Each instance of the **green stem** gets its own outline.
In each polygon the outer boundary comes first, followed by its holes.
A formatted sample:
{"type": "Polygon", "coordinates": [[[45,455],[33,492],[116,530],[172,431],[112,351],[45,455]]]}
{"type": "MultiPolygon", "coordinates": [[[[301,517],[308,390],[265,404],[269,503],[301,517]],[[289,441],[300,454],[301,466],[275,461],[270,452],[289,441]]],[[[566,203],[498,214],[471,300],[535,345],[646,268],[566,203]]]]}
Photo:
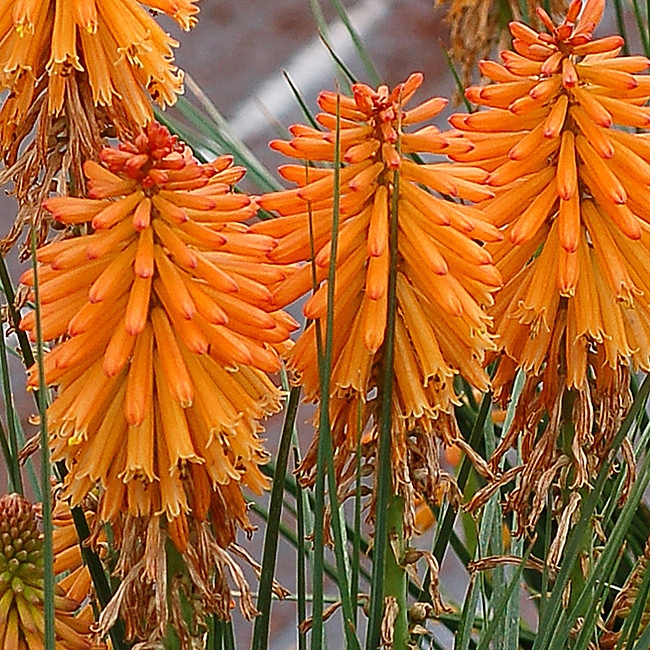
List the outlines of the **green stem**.
{"type": "MultiPolygon", "coordinates": [[[[78,537],[83,560],[90,573],[100,606],[104,610],[112,597],[111,589],[98,554],[90,548],[86,542],[90,536],[90,532],[85,515],[81,507],[74,507],[71,511],[78,537]]],[[[123,621],[119,617],[109,632],[114,650],[126,650],[129,646],[124,642],[125,630],[123,621]]],[[[66,468],[60,466],[59,471],[66,468]]]]}
{"type": "MultiPolygon", "coordinates": [[[[305,506],[305,498],[298,482],[296,482],[296,510],[297,514],[296,529],[297,564],[296,565],[297,575],[296,588],[297,586],[298,646],[298,650],[307,650],[306,634],[301,631],[300,624],[307,619],[306,606],[306,566],[305,557],[307,553],[305,542],[305,514],[307,509],[305,506]]],[[[294,464],[295,468],[299,468],[300,462],[298,449],[294,446],[293,450],[294,456],[294,464]]]]}
{"type": "Polygon", "coordinates": [[[404,498],[393,493],[390,497],[387,512],[387,521],[388,533],[391,547],[385,555],[385,572],[384,593],[386,598],[391,597],[395,599],[398,610],[397,617],[394,624],[393,641],[393,650],[406,650],[409,641],[407,595],[407,575],[402,563],[405,551],[405,545],[403,521],[404,511],[404,498]]]}
{"type": "Polygon", "coordinates": [[[0,364],[2,375],[2,381],[9,438],[9,442],[11,461],[8,466],[11,490],[20,494],[24,494],[23,484],[18,457],[19,453],[18,437],[15,414],[15,409],[9,371],[6,343],[4,336],[4,332],[0,329],[0,364]]]}
{"type": "MultiPolygon", "coordinates": [[[[564,453],[570,458],[574,458],[572,450],[572,443],[575,436],[575,428],[573,420],[573,409],[576,395],[574,391],[567,391],[563,397],[562,410],[562,433],[561,442],[564,453]]],[[[569,610],[575,605],[579,596],[582,592],[585,582],[585,578],[583,572],[583,565],[581,561],[577,561],[574,565],[571,575],[571,589],[569,601],[569,610]]],[[[582,546],[578,551],[580,555],[588,554],[587,541],[588,536],[584,536],[582,546]]],[[[572,492],[571,488],[565,487],[563,490],[563,499],[565,504],[567,504],[572,492]]],[[[584,489],[580,490],[583,500],[588,495],[584,489]]],[[[568,476],[568,481],[572,482],[574,478],[573,473],[568,476]]]]}
{"type": "Polygon", "coordinates": [[[35,361],[26,332],[19,328],[20,319],[20,315],[15,308],[15,293],[12,282],[4,257],[0,256],[0,281],[7,300],[8,310],[8,317],[19,342],[20,350],[22,354],[25,367],[28,368],[32,366],[35,361]]]}
{"type": "Polygon", "coordinates": [[[356,476],[355,483],[354,510],[354,533],[352,537],[353,542],[352,565],[352,572],[350,584],[350,596],[354,607],[353,614],[355,627],[357,624],[357,607],[359,588],[359,572],[361,545],[362,485],[362,463],[361,442],[362,438],[361,433],[362,424],[361,409],[361,403],[359,401],[357,417],[357,430],[359,433],[356,452],[355,471],[356,476]]]}
{"type": "Polygon", "coordinates": [[[397,302],[396,284],[397,272],[398,207],[399,187],[399,175],[396,170],[393,183],[390,229],[390,264],[388,288],[388,306],[382,380],[380,397],[381,401],[378,428],[377,477],[376,481],[374,546],[373,552],[372,582],[366,650],[374,650],[379,647],[381,626],[384,607],[384,595],[385,561],[389,531],[387,517],[390,500],[393,493],[391,459],[394,341],[396,320],[397,302]]]}
{"type": "MultiPolygon", "coordinates": [[[[335,151],[333,179],[334,183],[331,255],[328,275],[326,328],[324,349],[318,344],[321,401],[319,411],[317,469],[315,488],[314,571],[314,602],[312,612],[313,625],[311,643],[314,650],[322,647],[323,621],[323,594],[322,589],[323,563],[325,487],[326,479],[332,517],[331,523],[334,536],[334,551],[336,559],[337,579],[341,600],[347,648],[360,648],[354,625],[353,606],[350,597],[348,571],[340,508],[338,501],[329,410],[331,377],[333,365],[334,310],[336,264],[338,245],[340,191],[340,95],[337,95],[335,151]]],[[[317,341],[322,340],[317,320],[317,341]]]]}

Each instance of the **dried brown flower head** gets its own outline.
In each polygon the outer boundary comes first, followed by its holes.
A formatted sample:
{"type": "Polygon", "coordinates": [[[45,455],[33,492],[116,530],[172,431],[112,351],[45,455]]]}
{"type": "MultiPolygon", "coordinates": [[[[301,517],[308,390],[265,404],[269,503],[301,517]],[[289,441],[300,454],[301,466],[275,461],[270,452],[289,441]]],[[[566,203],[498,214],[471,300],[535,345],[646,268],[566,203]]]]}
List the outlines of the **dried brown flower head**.
{"type": "MultiPolygon", "coordinates": [[[[476,70],[476,65],[479,60],[489,56],[495,46],[500,48],[505,46],[508,35],[506,27],[511,20],[522,20],[520,0],[435,0],[435,6],[445,7],[447,11],[445,20],[450,26],[449,54],[454,62],[459,65],[463,87],[467,86],[471,83],[476,70]]],[[[525,7],[534,27],[539,28],[541,24],[535,13],[536,8],[546,4],[539,0],[526,0],[525,7]]],[[[568,4],[568,0],[551,0],[550,4],[552,15],[563,14],[568,4]]]]}

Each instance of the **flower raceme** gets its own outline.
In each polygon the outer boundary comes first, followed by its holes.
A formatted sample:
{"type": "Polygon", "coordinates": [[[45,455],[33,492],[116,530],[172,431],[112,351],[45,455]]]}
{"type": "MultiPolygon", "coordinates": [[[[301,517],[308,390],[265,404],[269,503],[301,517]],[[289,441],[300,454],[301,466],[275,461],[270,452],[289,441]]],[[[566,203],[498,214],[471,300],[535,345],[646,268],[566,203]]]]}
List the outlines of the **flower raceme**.
{"type": "Polygon", "coordinates": [[[564,23],[557,28],[545,17],[549,32],[540,34],[520,23],[511,23],[514,52],[502,52],[504,66],[484,60],[480,70],[495,83],[466,90],[469,100],[490,108],[471,115],[454,115],[450,121],[476,146],[471,152],[455,156],[458,161],[470,161],[490,172],[486,183],[498,195],[484,208],[497,225],[506,229],[504,241],[489,247],[506,284],[493,311],[502,350],[520,366],[537,374],[545,361],[559,312],[566,312],[566,370],[568,387],[581,388],[585,383],[588,352],[593,341],[603,348],[603,361],[612,367],[630,358],[642,368],[650,367],[650,309],[647,272],[650,213],[647,206],[650,150],[645,136],[612,127],[644,127],[650,125],[650,109],[643,106],[650,97],[650,78],[639,76],[650,64],[644,56],[618,57],[623,40],[616,35],[592,41],[591,35],[601,16],[604,1],[589,0],[576,23],[582,2],[573,1],[564,23]],[[541,253],[529,263],[540,246],[541,253]]]}
{"type": "MultiPolygon", "coordinates": [[[[84,164],[90,198],[53,197],[44,204],[56,221],[74,228],[89,221],[94,233],[48,244],[37,251],[42,332],[44,340],[61,340],[44,358],[45,382],[58,387],[58,396],[47,412],[54,460],[64,460],[69,468],[65,492],[76,506],[98,481],[102,487],[99,510],[101,521],[115,521],[123,510],[131,516],[166,515],[170,534],[181,551],[188,543],[187,513],[199,524],[210,515],[219,544],[229,545],[237,525],[248,525],[241,484],[259,492],[267,483],[258,467],[267,458],[258,435],[258,420],[280,408],[280,394],[266,375],[281,368],[275,348],[284,345],[295,321],[274,307],[271,290],[287,276],[284,268],[264,263],[264,256],[276,245],[270,237],[247,233],[245,223],[258,209],[248,196],[229,191],[245,172],[225,156],[203,166],[164,128],[152,122],[134,142],[102,150],[99,163],[90,160],[84,164]]],[[[36,312],[25,315],[20,326],[35,336],[36,312]]],[[[35,367],[28,378],[31,388],[39,384],[35,367]]],[[[30,270],[21,279],[34,287],[34,275],[30,270]]]]}
{"type": "Polygon", "coordinates": [[[36,117],[33,108],[44,87],[47,86],[47,112],[58,115],[64,106],[67,87],[79,73],[86,76],[94,104],[105,107],[117,128],[132,130],[140,128],[152,117],[149,96],[162,105],[173,103],[182,86],[182,76],[172,62],[172,48],[179,44],[165,33],[141,4],[169,15],[186,31],[197,22],[195,0],[145,0],[141,3],[124,0],[46,0],[1,0],[0,11],[0,88],[10,90],[0,113],[0,145],[5,152],[12,144],[16,128],[22,127],[26,119],[32,126],[36,117]]]}
{"type": "MultiPolygon", "coordinates": [[[[650,64],[643,56],[618,56],[624,41],[618,36],[592,39],[604,9],[604,0],[572,1],[563,24],[556,26],[541,8],[537,13],[548,31],[540,33],[519,22],[510,23],[514,50],[501,53],[502,63],[482,61],[479,68],[493,83],[468,88],[466,95],[473,102],[487,108],[470,115],[453,115],[450,122],[475,146],[470,152],[451,155],[455,160],[479,166],[489,173],[485,184],[497,195],[484,203],[484,211],[504,233],[504,240],[486,245],[505,281],[492,309],[501,357],[493,385],[504,401],[519,367],[528,373],[511,436],[503,440],[492,461],[496,463],[520,432],[524,431],[522,485],[510,497],[521,506],[533,494],[545,495],[553,475],[571,464],[573,486],[584,485],[596,469],[626,408],[624,371],[630,360],[637,368],[650,369],[650,210],[650,150],[648,138],[631,130],[650,126],[650,77],[640,75],[650,64]],[[555,444],[560,432],[562,404],[567,391],[575,391],[572,461],[555,444]],[[550,423],[536,448],[537,426],[545,411],[550,423]],[[591,436],[594,416],[593,392],[597,415],[603,423],[600,436],[591,436]]],[[[544,504],[536,501],[529,523],[533,523],[544,504]]]]}
{"type": "MultiPolygon", "coordinates": [[[[500,275],[491,264],[491,256],[477,241],[499,241],[501,233],[474,208],[439,197],[439,193],[479,202],[492,196],[492,191],[480,185],[489,173],[475,167],[442,163],[416,164],[408,154],[440,154],[472,148],[454,138],[445,137],[432,125],[408,132],[407,128],[436,116],[447,102],[435,97],[409,110],[403,109],[424,80],[418,72],[391,91],[386,85],[374,90],[362,83],[352,85],[353,97],[323,91],[317,100],[322,112],[315,117],[323,130],[297,125],[290,128],[293,140],[271,142],[272,148],[293,158],[319,164],[289,164],[279,168],[284,178],[297,184],[296,188],[260,197],[261,207],[279,212],[280,218],[254,224],[251,231],[276,237],[278,244],[267,256],[274,262],[288,264],[309,261],[275,290],[274,299],[280,305],[289,304],[312,289],[314,281],[320,285],[304,306],[303,314],[326,330],[328,276],[333,240],[335,178],[339,176],[339,218],[334,295],[333,358],[331,393],[335,443],[352,453],[358,441],[357,420],[372,390],[378,386],[377,371],[385,338],[388,308],[391,218],[398,219],[394,399],[395,427],[405,456],[405,431],[419,428],[431,434],[440,413],[448,413],[456,399],[452,379],[459,372],[481,390],[489,385],[481,364],[485,349],[493,345],[487,330],[488,320],[480,306],[491,304],[491,293],[501,285],[500,275]],[[332,163],[337,159],[343,164],[336,175],[332,163]],[[341,144],[338,158],[334,149],[337,141],[341,144]]],[[[312,401],[320,398],[316,325],[307,327],[289,356],[288,364],[312,401]]]]}

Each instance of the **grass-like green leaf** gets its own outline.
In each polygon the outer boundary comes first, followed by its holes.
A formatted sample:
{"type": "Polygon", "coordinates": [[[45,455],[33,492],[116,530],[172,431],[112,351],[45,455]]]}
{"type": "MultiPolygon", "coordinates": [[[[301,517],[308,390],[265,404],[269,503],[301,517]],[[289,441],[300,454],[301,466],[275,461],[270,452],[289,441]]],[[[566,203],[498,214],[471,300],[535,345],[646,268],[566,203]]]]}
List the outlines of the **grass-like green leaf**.
{"type": "Polygon", "coordinates": [[[344,75],[344,86],[348,91],[350,88],[350,84],[356,83],[356,77],[336,52],[325,34],[321,33],[320,35],[323,43],[330,55],[344,75]]]}
{"type": "MultiPolygon", "coordinates": [[[[589,639],[593,635],[597,618],[600,613],[598,604],[604,600],[606,589],[616,572],[616,568],[620,558],[626,531],[633,517],[638,504],[650,480],[650,454],[646,453],[639,469],[639,474],[627,500],[620,513],[604,547],[586,579],[580,596],[571,612],[568,613],[564,627],[558,631],[558,635],[568,634],[569,627],[580,616],[584,616],[585,622],[576,642],[577,649],[587,648],[589,639]]],[[[650,427],[647,427],[639,443],[640,448],[646,450],[650,441],[650,427]]]]}
{"type": "Polygon", "coordinates": [[[346,28],[353,42],[355,48],[360,59],[363,64],[370,83],[375,86],[380,84],[382,80],[376,69],[368,52],[360,36],[352,24],[346,9],[341,0],[331,0],[337,14],[346,28]]]}
{"type": "Polygon", "coordinates": [[[650,594],[650,572],[646,569],[643,574],[643,577],[634,601],[630,609],[630,611],[621,630],[621,635],[615,650],[623,650],[633,646],[638,634],[641,620],[648,602],[648,597],[650,594]]]}
{"type": "Polygon", "coordinates": [[[632,0],[631,4],[636,24],[643,49],[647,56],[650,51],[650,43],[648,35],[648,25],[646,16],[644,16],[644,11],[647,7],[642,7],[639,0],[632,0]]]}
{"type": "Polygon", "coordinates": [[[406,581],[404,576],[402,583],[398,572],[392,571],[390,584],[384,585],[384,576],[387,560],[393,565],[393,559],[386,559],[391,552],[389,541],[391,523],[397,525],[396,518],[392,483],[391,454],[392,422],[392,405],[394,374],[393,365],[397,302],[396,292],[398,241],[399,171],[395,170],[393,180],[389,243],[390,259],[387,302],[388,308],[381,374],[380,397],[380,416],[378,424],[378,454],[376,466],[375,526],[373,556],[372,581],[370,596],[368,631],[366,641],[366,650],[373,650],[379,646],[381,621],[383,616],[384,596],[389,594],[396,598],[399,609],[395,632],[395,640],[399,647],[405,642],[398,634],[403,628],[406,615],[406,581]]]}
{"type": "Polygon", "coordinates": [[[476,574],[470,578],[464,600],[455,641],[454,650],[468,650],[470,646],[479,600],[479,588],[477,587],[476,574]]]}
{"type": "Polygon", "coordinates": [[[281,519],[285,477],[287,472],[288,460],[300,397],[300,387],[294,387],[290,393],[283,428],[277,453],[275,457],[275,469],[265,536],[257,604],[257,608],[260,613],[255,620],[252,645],[254,650],[265,650],[268,646],[268,635],[270,620],[272,590],[279,536],[279,530],[278,525],[281,519]]]}
{"type": "Polygon", "coordinates": [[[156,117],[173,126],[173,131],[195,149],[195,154],[199,154],[203,149],[215,154],[229,153],[233,155],[236,163],[247,167],[247,176],[263,193],[280,189],[280,183],[267,169],[252,152],[232,131],[228,123],[208,97],[190,76],[186,74],[185,83],[188,94],[197,102],[198,107],[181,95],[178,99],[174,108],[187,122],[194,131],[194,133],[178,120],[174,120],[169,113],[156,109],[156,117]]]}
{"type": "MultiPolygon", "coordinates": [[[[617,26],[617,30],[625,42],[622,50],[622,54],[629,55],[629,50],[627,33],[625,15],[625,8],[622,0],[614,0],[614,6],[617,26]]],[[[648,55],[647,50],[644,54],[648,55]]]]}
{"type": "Polygon", "coordinates": [[[452,59],[447,50],[442,49],[447,65],[447,66],[451,73],[455,83],[457,92],[462,99],[467,111],[470,113],[475,111],[476,109],[467,98],[464,93],[465,89],[461,78],[452,59]]]}
{"type": "Polygon", "coordinates": [[[36,258],[36,238],[34,226],[30,230],[30,243],[32,266],[34,273],[34,288],[36,319],[36,357],[38,365],[38,403],[41,457],[41,476],[43,541],[43,551],[44,563],[43,567],[44,577],[43,587],[44,593],[44,643],[46,648],[55,648],[55,618],[54,597],[55,585],[53,565],[53,550],[52,535],[53,527],[52,512],[51,479],[52,474],[47,424],[47,393],[43,363],[44,353],[40,306],[38,268],[36,258]]]}
{"type": "MultiPolygon", "coordinates": [[[[362,496],[362,470],[361,437],[360,435],[356,447],[355,470],[355,486],[353,523],[351,568],[350,595],[353,603],[357,603],[359,590],[359,576],[360,570],[362,537],[361,526],[362,496]]],[[[361,402],[359,402],[357,417],[357,425],[356,430],[361,432],[362,422],[361,402]]],[[[355,627],[357,623],[357,609],[355,606],[353,614],[355,627]]]]}
{"type": "Polygon", "coordinates": [[[283,75],[288,84],[293,95],[300,108],[303,115],[308,121],[313,128],[321,130],[321,126],[316,120],[312,112],[307,105],[302,95],[287,72],[283,70],[283,75]]]}
{"type": "Polygon", "coordinates": [[[354,626],[353,605],[350,598],[349,582],[345,557],[347,550],[344,545],[335,476],[329,412],[331,377],[333,365],[334,305],[339,224],[340,220],[340,112],[337,97],[335,148],[333,181],[334,187],[332,214],[331,257],[328,272],[326,324],[324,343],[319,321],[314,324],[317,330],[320,390],[320,398],[318,426],[317,467],[315,485],[313,589],[314,598],[312,612],[313,623],[311,641],[312,649],[320,648],[323,638],[323,580],[324,546],[324,520],[326,484],[329,498],[339,592],[341,597],[345,634],[347,647],[353,649],[359,648],[359,643],[354,626]]]}
{"type": "Polygon", "coordinates": [[[486,627],[482,632],[479,644],[476,650],[487,650],[498,629],[503,623],[503,614],[506,610],[506,606],[508,602],[518,590],[525,565],[532,551],[533,545],[531,544],[524,555],[520,565],[516,568],[506,589],[497,597],[494,607],[494,611],[498,613],[491,619],[486,627]]]}
{"type": "MultiPolygon", "coordinates": [[[[307,646],[306,634],[301,630],[300,625],[307,619],[306,606],[306,558],[308,553],[305,542],[306,522],[305,523],[306,511],[306,500],[301,487],[296,481],[296,509],[297,513],[296,524],[296,540],[298,555],[296,565],[297,581],[296,579],[297,591],[297,619],[298,641],[298,650],[306,650],[307,646]]],[[[298,449],[294,446],[294,465],[296,469],[300,465],[300,459],[298,449]]]]}
{"type": "MultiPolygon", "coordinates": [[[[0,327],[0,371],[2,375],[2,385],[8,433],[8,447],[7,468],[9,476],[10,490],[20,494],[24,493],[20,466],[18,458],[19,448],[19,440],[16,425],[18,418],[15,408],[11,383],[6,343],[4,332],[0,327]]],[[[2,430],[0,441],[4,455],[7,438],[2,430]]]]}
{"type": "MultiPolygon", "coordinates": [[[[442,508],[434,539],[432,552],[437,561],[441,564],[450,540],[456,517],[456,513],[451,505],[447,503],[442,508]]],[[[476,449],[483,438],[485,423],[489,416],[492,403],[491,394],[487,393],[483,397],[480,408],[468,441],[471,447],[476,449]]],[[[464,456],[460,464],[456,481],[462,493],[467,483],[471,469],[471,461],[464,456]]]]}

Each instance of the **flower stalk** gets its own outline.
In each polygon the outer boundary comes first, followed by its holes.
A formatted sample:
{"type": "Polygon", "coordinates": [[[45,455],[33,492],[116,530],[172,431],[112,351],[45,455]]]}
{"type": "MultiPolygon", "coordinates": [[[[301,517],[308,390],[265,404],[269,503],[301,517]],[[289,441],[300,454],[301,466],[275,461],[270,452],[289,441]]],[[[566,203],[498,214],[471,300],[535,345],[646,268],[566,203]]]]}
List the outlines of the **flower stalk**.
{"type": "MultiPolygon", "coordinates": [[[[351,598],[345,562],[340,510],[334,464],[330,410],[331,378],[333,365],[334,321],[334,299],[337,279],[336,262],[339,240],[340,210],[340,153],[341,149],[340,108],[340,97],[337,96],[335,119],[334,158],[333,176],[334,188],[332,211],[332,233],[331,256],[328,272],[326,323],[324,347],[322,341],[322,332],[319,325],[317,333],[317,342],[319,350],[319,369],[322,400],[319,418],[318,435],[318,474],[315,488],[316,514],[314,525],[314,540],[315,552],[320,566],[324,549],[325,521],[323,515],[325,511],[325,491],[327,491],[335,541],[335,554],[344,621],[344,634],[349,648],[359,648],[359,643],[354,626],[354,615],[352,610],[355,604],[351,598]]],[[[322,589],[318,589],[312,613],[314,624],[320,618],[319,627],[314,629],[312,636],[312,646],[322,638],[323,608],[322,589]]],[[[322,588],[322,576],[315,573],[315,581],[322,588]]]]}
{"type": "Polygon", "coordinates": [[[386,513],[386,529],[388,540],[388,547],[385,553],[384,584],[384,603],[394,600],[397,609],[395,618],[392,624],[392,629],[383,631],[390,634],[393,650],[407,650],[409,639],[409,629],[407,595],[407,586],[408,578],[403,561],[406,548],[406,541],[404,537],[404,498],[394,493],[390,495],[386,513]]]}
{"type": "Polygon", "coordinates": [[[396,643],[406,642],[406,636],[400,637],[397,632],[407,632],[402,624],[406,616],[405,571],[399,567],[399,561],[391,544],[393,534],[397,536],[399,549],[404,545],[404,500],[395,494],[391,471],[393,422],[392,410],[394,378],[395,332],[397,308],[397,283],[399,191],[399,173],[397,169],[393,174],[389,229],[389,245],[388,310],[386,318],[386,341],[380,366],[382,371],[381,408],[378,426],[378,471],[373,559],[372,587],[370,599],[368,650],[377,646],[381,629],[380,622],[384,616],[386,596],[395,597],[399,609],[397,619],[400,623],[395,632],[396,643]],[[398,525],[395,520],[396,513],[403,519],[398,525]]]}

